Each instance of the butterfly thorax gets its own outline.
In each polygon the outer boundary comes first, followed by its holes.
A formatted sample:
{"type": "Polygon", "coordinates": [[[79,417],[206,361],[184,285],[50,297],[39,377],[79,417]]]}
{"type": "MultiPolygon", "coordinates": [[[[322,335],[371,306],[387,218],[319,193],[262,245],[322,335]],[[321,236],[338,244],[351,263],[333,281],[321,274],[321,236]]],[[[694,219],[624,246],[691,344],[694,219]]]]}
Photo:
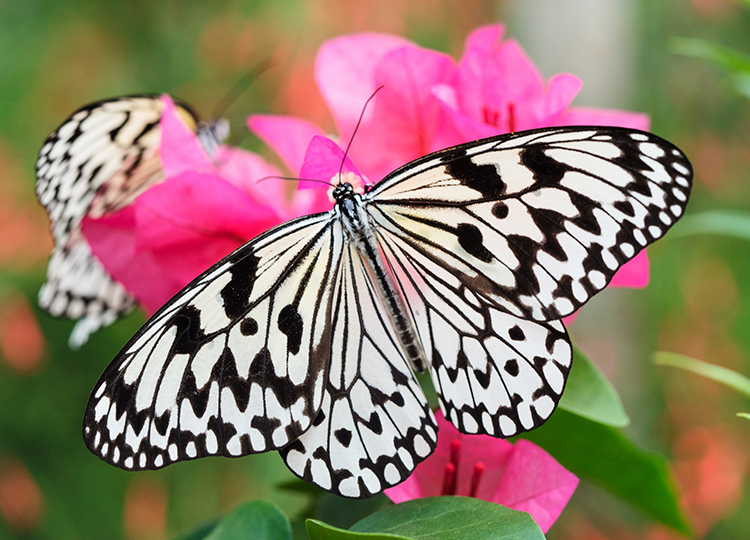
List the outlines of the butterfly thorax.
{"type": "Polygon", "coordinates": [[[220,118],[214,121],[202,121],[198,123],[196,135],[211,159],[215,161],[220,147],[229,136],[230,130],[229,122],[225,118],[220,118]]]}

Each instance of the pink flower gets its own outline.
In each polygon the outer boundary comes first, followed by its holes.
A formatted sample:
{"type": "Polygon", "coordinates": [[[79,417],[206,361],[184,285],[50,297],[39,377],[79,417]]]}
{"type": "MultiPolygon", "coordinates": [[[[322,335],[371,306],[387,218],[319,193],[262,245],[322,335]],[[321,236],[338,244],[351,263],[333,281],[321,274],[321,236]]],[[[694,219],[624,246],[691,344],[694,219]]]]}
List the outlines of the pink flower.
{"type": "Polygon", "coordinates": [[[147,312],[152,313],[194,278],[221,258],[260,233],[291,218],[317,210],[312,195],[300,192],[291,205],[286,202],[283,182],[271,179],[259,184],[258,180],[281,173],[257,155],[240,149],[222,146],[212,160],[194,134],[177,117],[172,99],[163,95],[165,106],[161,121],[162,135],[159,157],[167,179],[142,194],[129,206],[99,219],[84,218],[82,229],[95,254],[114,278],[122,283],[136,297],[147,312]]]}
{"type": "Polygon", "coordinates": [[[545,534],[557,519],[578,485],[578,478],[563,467],[545,451],[533,443],[522,439],[513,444],[505,440],[483,435],[467,435],[460,433],[439,411],[436,415],[439,431],[437,447],[434,453],[418,465],[410,477],[399,485],[385,490],[386,495],[395,503],[418,498],[442,495],[470,496],[497,503],[516,510],[529,512],[545,534]]]}
{"type": "MultiPolygon", "coordinates": [[[[502,40],[504,30],[501,25],[489,25],[473,31],[467,38],[464,54],[458,63],[443,53],[423,48],[401,37],[386,34],[364,33],[343,36],[326,41],[318,51],[315,70],[317,85],[333,116],[342,146],[350,139],[365,102],[382,85],[367,109],[348,155],[368,182],[375,183],[400,166],[427,153],[467,141],[511,131],[561,125],[612,125],[645,130],[649,127],[648,115],[624,111],[570,107],[582,84],[578,78],[569,74],[558,74],[546,81],[515,40],[502,40]]],[[[310,140],[324,131],[307,120],[286,116],[257,115],[249,118],[249,127],[280,156],[293,175],[299,175],[310,140]]],[[[648,258],[644,252],[623,266],[613,280],[611,286],[644,287],[648,280],[648,258]]]]}

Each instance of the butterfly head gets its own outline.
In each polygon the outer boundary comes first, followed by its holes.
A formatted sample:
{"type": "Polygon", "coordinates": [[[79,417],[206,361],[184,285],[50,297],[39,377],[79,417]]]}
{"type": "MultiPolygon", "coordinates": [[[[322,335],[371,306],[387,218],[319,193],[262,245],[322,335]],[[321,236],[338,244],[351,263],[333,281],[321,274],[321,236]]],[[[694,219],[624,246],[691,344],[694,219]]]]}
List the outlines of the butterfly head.
{"type": "Polygon", "coordinates": [[[345,199],[350,198],[356,193],[362,194],[366,191],[365,181],[362,177],[351,171],[348,171],[341,174],[337,174],[331,181],[332,186],[328,193],[331,202],[339,202],[345,199]]]}

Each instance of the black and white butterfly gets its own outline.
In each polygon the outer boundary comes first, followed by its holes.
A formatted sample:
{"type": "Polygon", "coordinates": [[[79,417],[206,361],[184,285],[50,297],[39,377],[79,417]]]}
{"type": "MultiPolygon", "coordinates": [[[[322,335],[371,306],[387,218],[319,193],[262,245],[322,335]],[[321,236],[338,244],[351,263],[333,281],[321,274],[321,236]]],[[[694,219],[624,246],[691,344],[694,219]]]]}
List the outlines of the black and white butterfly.
{"type": "Polygon", "coordinates": [[[292,220],[255,238],[199,276],[152,317],[115,358],[95,386],[85,413],[83,436],[90,450],[109,463],[128,470],[160,468],[176,461],[211,455],[238,456],[278,449],[293,473],[331,492],[350,497],[368,497],[402,481],[436,448],[436,422],[411,369],[428,367],[445,416],[462,432],[507,437],[538,427],[552,414],[563,392],[573,353],[561,318],[574,312],[608,283],[618,268],[663,234],[685,211],[692,180],[691,165],[677,147],[649,133],[612,127],[560,127],[498,136],[446,149],[404,165],[361,196],[339,180],[334,210],[292,220]]]}
{"type": "MultiPolygon", "coordinates": [[[[86,105],[75,112],[48,137],[40,151],[36,167],[36,195],[48,212],[55,246],[48,265],[47,278],[39,293],[39,305],[54,316],[64,316],[78,320],[70,339],[70,345],[75,348],[85,343],[89,335],[134,308],[136,301],[121,284],[112,278],[94,255],[80,228],[81,220],[87,216],[96,218],[128,206],[140,193],[165,179],[158,153],[161,139],[160,121],[164,107],[163,99],[156,95],[141,95],[114,98],[86,105]]],[[[176,103],[176,112],[185,125],[196,131],[208,154],[212,155],[228,134],[227,121],[199,122],[195,113],[184,103],[176,103]]]]}

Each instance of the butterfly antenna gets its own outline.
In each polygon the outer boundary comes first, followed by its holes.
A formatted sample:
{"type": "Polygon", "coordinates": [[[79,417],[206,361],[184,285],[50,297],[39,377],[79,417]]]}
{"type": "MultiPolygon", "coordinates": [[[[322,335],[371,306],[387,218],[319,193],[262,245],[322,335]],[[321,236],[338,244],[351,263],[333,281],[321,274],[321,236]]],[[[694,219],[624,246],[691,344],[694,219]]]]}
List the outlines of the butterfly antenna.
{"type": "Polygon", "coordinates": [[[352,134],[349,141],[345,151],[344,156],[341,162],[338,176],[340,180],[343,172],[343,167],[346,160],[354,138],[358,130],[363,119],[364,114],[369,103],[375,96],[385,85],[381,85],[370,96],[365,103],[363,107],[356,125],[352,134]]]}
{"type": "Polygon", "coordinates": [[[238,80],[235,84],[219,101],[215,107],[212,114],[211,119],[215,120],[222,117],[228,108],[250,85],[256,78],[273,66],[274,62],[270,58],[260,62],[254,66],[238,80]]]}

